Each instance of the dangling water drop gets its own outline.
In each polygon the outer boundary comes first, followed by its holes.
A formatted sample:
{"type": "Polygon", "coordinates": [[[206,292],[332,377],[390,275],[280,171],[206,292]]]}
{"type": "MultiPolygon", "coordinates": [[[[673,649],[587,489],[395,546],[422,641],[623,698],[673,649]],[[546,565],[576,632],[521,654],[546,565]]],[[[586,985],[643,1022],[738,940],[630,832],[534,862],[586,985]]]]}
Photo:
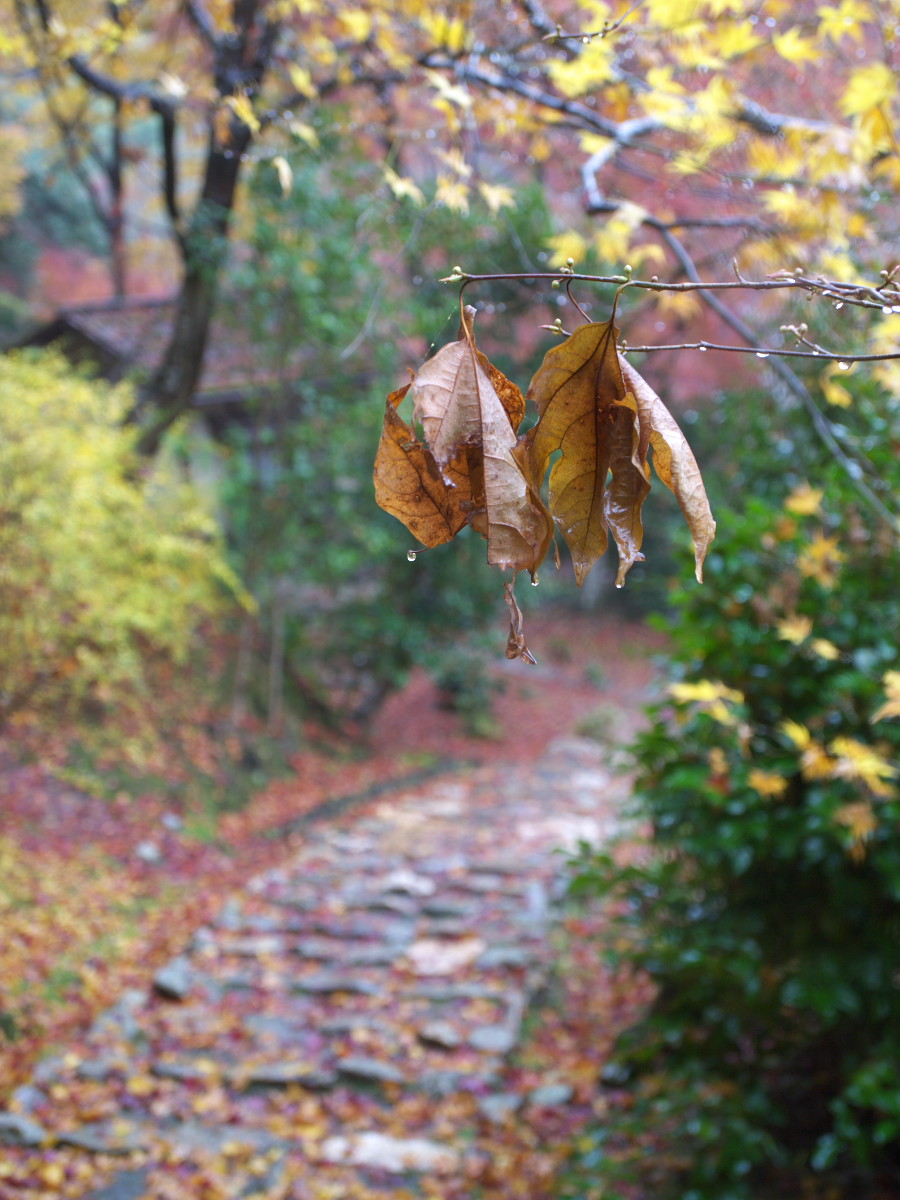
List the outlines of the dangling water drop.
{"type": "Polygon", "coordinates": [[[539,586],[540,581],[538,575],[534,574],[531,579],[531,587],[535,587],[539,586]]]}
{"type": "Polygon", "coordinates": [[[838,300],[834,302],[833,306],[835,310],[841,310],[844,305],[843,301],[838,300]]]}
{"type": "Polygon", "coordinates": [[[846,371],[850,369],[850,364],[843,361],[839,361],[838,366],[840,370],[846,371]]]}
{"type": "Polygon", "coordinates": [[[415,562],[417,558],[417,551],[413,549],[409,549],[407,553],[407,557],[409,562],[415,562]]]}
{"type": "Polygon", "coordinates": [[[761,351],[757,351],[755,356],[759,359],[765,359],[769,357],[769,352],[761,351]]]}
{"type": "Polygon", "coordinates": [[[624,587],[624,583],[618,582],[616,582],[615,586],[617,589],[621,589],[624,587]]]}
{"type": "Polygon", "coordinates": [[[706,352],[707,348],[705,345],[700,345],[697,349],[701,352],[706,352]]]}

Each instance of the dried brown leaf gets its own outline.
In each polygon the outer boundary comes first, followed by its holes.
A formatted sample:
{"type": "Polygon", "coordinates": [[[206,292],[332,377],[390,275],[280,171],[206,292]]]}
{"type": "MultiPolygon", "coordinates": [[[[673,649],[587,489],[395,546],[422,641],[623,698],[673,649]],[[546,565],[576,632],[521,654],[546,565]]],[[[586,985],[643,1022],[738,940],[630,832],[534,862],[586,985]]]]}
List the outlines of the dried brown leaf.
{"type": "Polygon", "coordinates": [[[505,655],[509,659],[521,658],[529,664],[536,664],[536,660],[527,647],[524,634],[524,618],[514,594],[514,580],[506,583],[504,587],[504,599],[510,611],[510,631],[505,655]]]}
{"type": "Polygon", "coordinates": [[[660,478],[676,495],[694,542],[696,578],[701,582],[704,557],[715,535],[716,524],[713,518],[697,462],[681,430],[657,394],[630,363],[620,358],[622,376],[630,395],[634,397],[642,435],[653,448],[653,466],[660,478]]]}
{"type": "Polygon", "coordinates": [[[609,525],[631,563],[639,550],[641,534],[639,508],[644,495],[637,477],[643,473],[633,457],[636,448],[635,413],[628,404],[616,349],[616,329],[611,322],[585,324],[562,343],[548,352],[527,393],[536,405],[541,418],[529,436],[532,479],[542,478],[552,454],[561,449],[561,457],[554,463],[549,480],[550,510],[572,555],[579,586],[607,547],[609,525]],[[606,501],[607,482],[610,471],[615,471],[612,497],[606,501]],[[627,513],[624,506],[632,496],[632,507],[627,513]]]}
{"type": "Polygon", "coordinates": [[[476,349],[472,327],[473,310],[466,310],[467,322],[459,340],[444,347],[417,372],[411,385],[415,396],[414,421],[421,423],[425,441],[442,471],[457,456],[465,452],[472,472],[480,472],[475,492],[483,491],[483,513],[473,517],[472,525],[488,538],[488,562],[502,568],[536,571],[552,539],[552,521],[542,501],[526,479],[515,455],[517,423],[525,406],[518,389],[476,349]]]}
{"type": "Polygon", "coordinates": [[[416,439],[411,428],[396,411],[412,385],[408,384],[387,398],[384,424],[375,462],[374,477],[376,500],[379,506],[399,519],[424,546],[432,547],[450,541],[470,518],[473,507],[472,491],[468,475],[468,462],[464,451],[439,468],[430,450],[416,439]]]}

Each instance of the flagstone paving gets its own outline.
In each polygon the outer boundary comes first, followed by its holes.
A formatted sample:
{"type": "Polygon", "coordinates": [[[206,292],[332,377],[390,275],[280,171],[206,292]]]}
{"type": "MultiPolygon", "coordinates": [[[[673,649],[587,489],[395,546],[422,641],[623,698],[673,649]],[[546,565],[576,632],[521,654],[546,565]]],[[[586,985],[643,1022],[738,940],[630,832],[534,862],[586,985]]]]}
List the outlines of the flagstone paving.
{"type": "Polygon", "coordinates": [[[94,1200],[176,1200],[181,1197],[265,1197],[271,1200],[383,1196],[528,1196],[526,1185],[505,1179],[501,1151],[491,1133],[501,1123],[583,1102],[574,1083],[551,1072],[536,1082],[515,1064],[526,1018],[552,963],[551,931],[563,885],[564,847],[604,840],[613,831],[626,782],[609,774],[597,744],[573,737],[553,743],[536,765],[482,769],[387,794],[358,814],[308,825],[301,849],[280,867],[252,878],[156,977],[146,992],[128,992],[98,1021],[78,1051],[45,1061],[0,1120],[0,1197],[84,1196],[94,1200]]]}

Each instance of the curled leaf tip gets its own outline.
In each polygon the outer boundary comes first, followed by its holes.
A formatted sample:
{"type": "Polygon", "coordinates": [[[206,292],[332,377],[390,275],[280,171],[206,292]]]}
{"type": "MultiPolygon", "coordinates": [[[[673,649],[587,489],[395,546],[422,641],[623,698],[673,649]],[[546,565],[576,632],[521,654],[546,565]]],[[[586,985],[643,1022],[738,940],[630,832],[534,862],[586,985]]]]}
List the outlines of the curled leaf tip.
{"type": "Polygon", "coordinates": [[[510,611],[510,630],[506,650],[506,657],[512,660],[520,657],[527,663],[536,665],[536,660],[527,647],[524,634],[524,618],[514,594],[514,581],[509,581],[504,586],[504,599],[510,611]]]}

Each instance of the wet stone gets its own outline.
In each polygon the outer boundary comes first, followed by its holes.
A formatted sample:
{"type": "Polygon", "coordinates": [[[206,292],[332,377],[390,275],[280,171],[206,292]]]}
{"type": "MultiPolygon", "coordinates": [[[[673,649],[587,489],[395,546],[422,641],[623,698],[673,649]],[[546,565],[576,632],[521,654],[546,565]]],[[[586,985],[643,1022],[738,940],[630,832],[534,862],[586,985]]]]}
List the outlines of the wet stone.
{"type": "Polygon", "coordinates": [[[0,1113],[0,1144],[24,1146],[28,1147],[39,1146],[46,1140],[48,1135],[41,1125],[27,1116],[9,1113],[0,1113]]]}
{"type": "Polygon", "coordinates": [[[443,984],[421,983],[409,992],[415,998],[427,999],[439,1003],[470,999],[489,999],[503,1004],[507,998],[505,993],[489,986],[481,984],[443,984]]]}
{"type": "Polygon", "coordinates": [[[194,973],[189,959],[185,956],[177,956],[157,972],[153,980],[153,985],[156,991],[166,999],[179,1000],[185,999],[190,992],[194,983],[194,973]]]}
{"type": "Polygon", "coordinates": [[[350,1034],[357,1030],[369,1030],[384,1033],[390,1033],[392,1028],[388,1023],[376,1017],[361,1015],[348,1015],[326,1020],[320,1024],[319,1028],[323,1034],[334,1036],[350,1034]]]}
{"type": "Polygon", "coordinates": [[[534,956],[527,949],[516,946],[491,946],[478,959],[475,966],[486,969],[498,967],[523,968],[531,964],[534,960],[534,956]]]}
{"type": "Polygon", "coordinates": [[[258,934],[244,937],[233,937],[229,939],[220,939],[217,944],[218,951],[224,955],[231,955],[239,957],[258,957],[283,953],[285,949],[285,942],[283,937],[277,934],[258,934]]]}
{"type": "Polygon", "coordinates": [[[390,1173],[423,1172],[439,1175],[451,1174],[459,1167],[459,1153],[455,1149],[423,1138],[400,1139],[376,1132],[363,1132],[348,1136],[333,1136],[323,1141],[320,1152],[323,1160],[334,1164],[347,1163],[357,1166],[376,1168],[390,1173]]]}
{"type": "Polygon", "coordinates": [[[430,896],[434,894],[436,886],[433,880],[408,869],[398,868],[383,879],[380,884],[385,892],[398,892],[405,893],[411,896],[430,896]]]}
{"type": "Polygon", "coordinates": [[[127,1065],[122,1059],[111,1056],[107,1056],[81,1062],[76,1069],[76,1074],[79,1079],[102,1082],[117,1074],[127,1071],[127,1065]]]}
{"type": "Polygon", "coordinates": [[[384,895],[356,897],[348,901],[351,907],[373,912],[384,912],[406,916],[414,916],[419,912],[418,903],[410,897],[388,893],[384,895]]]}
{"type": "Polygon", "coordinates": [[[473,923],[455,918],[433,918],[423,929],[423,935],[437,937],[462,937],[471,934],[473,930],[473,923]]]}
{"type": "Polygon", "coordinates": [[[439,1070],[426,1071],[419,1077],[418,1086],[427,1095],[439,1098],[451,1095],[462,1090],[464,1084],[471,1078],[465,1072],[457,1070],[439,1070]]]}
{"type": "Polygon", "coordinates": [[[445,1049],[455,1049],[461,1044],[462,1038],[453,1025],[446,1021],[436,1020],[427,1023],[416,1032],[420,1041],[427,1045],[435,1046],[445,1049]]]}
{"type": "Polygon", "coordinates": [[[469,1033],[468,1038],[470,1045],[481,1050],[502,1055],[508,1054],[514,1047],[518,1039],[515,1032],[505,1025],[489,1025],[475,1028],[469,1033]]]}
{"type": "Polygon", "coordinates": [[[336,1084],[338,1077],[336,1073],[327,1069],[312,1067],[307,1063],[282,1062],[255,1066],[246,1070],[237,1070],[234,1075],[235,1081],[245,1086],[255,1086],[265,1088],[276,1088],[297,1085],[312,1090],[327,1090],[336,1084]]]}
{"type": "Polygon", "coordinates": [[[347,993],[367,995],[378,995],[382,989],[370,981],[337,972],[324,971],[290,983],[291,990],[299,993],[318,994],[347,993]]]}
{"type": "Polygon", "coordinates": [[[397,1068],[380,1060],[363,1056],[348,1056],[338,1060],[336,1066],[341,1075],[366,1082],[403,1084],[407,1081],[405,1075],[397,1068]]]}
{"type": "Polygon", "coordinates": [[[523,1098],[520,1094],[512,1092],[503,1092],[481,1098],[478,1103],[479,1111],[491,1121],[500,1123],[516,1113],[521,1107],[523,1103],[523,1098]]]}
{"type": "Polygon", "coordinates": [[[402,947],[370,945],[353,949],[348,949],[344,956],[344,961],[347,966],[361,965],[380,966],[390,966],[399,958],[403,951],[402,947]]]}
{"type": "Polygon", "coordinates": [[[89,1153],[119,1155],[127,1155],[145,1147],[147,1138],[144,1131],[136,1127],[129,1127],[120,1121],[112,1123],[97,1122],[87,1124],[74,1130],[63,1132],[56,1135],[57,1144],[81,1149],[89,1153]]]}
{"type": "Polygon", "coordinates": [[[531,1105],[538,1107],[556,1108],[567,1104],[573,1099],[574,1091],[570,1084],[558,1083],[551,1083],[534,1088],[528,1095],[528,1100],[531,1105]]]}
{"type": "Polygon", "coordinates": [[[143,1200],[147,1193],[149,1173],[149,1168],[138,1168],[119,1172],[111,1182],[98,1190],[89,1193],[84,1200],[143,1200]]]}
{"type": "Polygon", "coordinates": [[[439,918],[452,918],[461,919],[470,918],[478,911],[471,903],[464,903],[441,899],[435,899],[424,902],[421,910],[424,916],[439,918]]]}
{"type": "Polygon", "coordinates": [[[229,1144],[251,1148],[263,1152],[284,1144],[279,1139],[267,1131],[256,1127],[231,1125],[209,1126],[193,1122],[185,1122],[171,1126],[161,1127],[155,1131],[158,1138],[174,1148],[179,1153],[190,1154],[199,1150],[213,1154],[219,1154],[223,1146],[229,1144]]]}
{"type": "Polygon", "coordinates": [[[194,1060],[159,1060],[152,1063],[150,1067],[150,1073],[159,1078],[171,1079],[180,1082],[192,1083],[207,1080],[221,1074],[223,1067],[208,1059],[194,1060]]]}

